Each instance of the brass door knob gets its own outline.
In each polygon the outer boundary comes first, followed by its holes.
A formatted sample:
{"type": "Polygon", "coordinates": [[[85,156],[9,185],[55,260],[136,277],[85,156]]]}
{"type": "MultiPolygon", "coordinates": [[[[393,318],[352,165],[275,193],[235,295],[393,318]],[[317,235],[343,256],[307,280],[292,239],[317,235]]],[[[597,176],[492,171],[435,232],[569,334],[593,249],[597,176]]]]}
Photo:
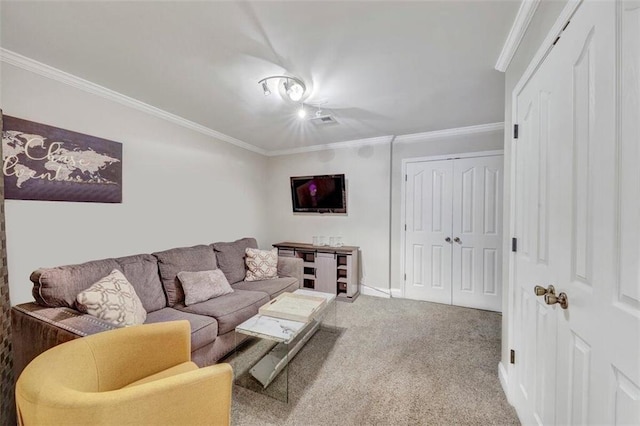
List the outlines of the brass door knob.
{"type": "Polygon", "coordinates": [[[555,289],[553,285],[550,285],[546,288],[542,287],[544,286],[537,285],[534,288],[534,292],[536,296],[544,296],[548,294],[556,295],[555,294],[555,289]]]}
{"type": "Polygon", "coordinates": [[[547,295],[547,289],[539,285],[536,285],[534,288],[534,292],[536,296],[544,296],[546,293],[547,295]]]}
{"type": "Polygon", "coordinates": [[[562,292],[558,295],[550,294],[545,294],[544,297],[545,303],[549,305],[558,304],[559,304],[562,309],[567,309],[568,307],[568,299],[566,293],[562,292]]]}

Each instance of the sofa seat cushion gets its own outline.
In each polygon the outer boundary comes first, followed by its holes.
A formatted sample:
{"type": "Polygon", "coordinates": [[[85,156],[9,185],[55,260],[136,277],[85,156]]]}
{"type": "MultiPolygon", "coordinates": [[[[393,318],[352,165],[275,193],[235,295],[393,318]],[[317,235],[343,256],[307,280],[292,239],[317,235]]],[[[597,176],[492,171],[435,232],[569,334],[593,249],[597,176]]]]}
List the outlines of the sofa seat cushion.
{"type": "Polygon", "coordinates": [[[298,283],[297,278],[287,277],[286,277],[258,281],[242,281],[232,285],[233,290],[242,290],[266,292],[270,297],[272,299],[284,292],[292,292],[298,289],[298,283]]]}
{"type": "Polygon", "coordinates": [[[152,254],[158,259],[158,267],[161,280],[164,287],[167,298],[168,306],[173,306],[184,301],[184,292],[181,284],[176,275],[182,271],[194,272],[212,270],[217,268],[216,258],[213,250],[211,246],[201,245],[197,246],[176,248],[152,254]]]}
{"type": "Polygon", "coordinates": [[[194,314],[177,310],[172,308],[164,308],[160,310],[148,313],[145,324],[156,323],[170,321],[185,320],[189,321],[191,328],[191,350],[192,352],[205,346],[213,342],[216,338],[218,334],[218,323],[214,318],[206,316],[194,314]]]}
{"type": "Polygon", "coordinates": [[[270,301],[269,296],[266,292],[237,290],[232,293],[189,306],[180,305],[176,305],[175,308],[181,311],[212,317],[216,319],[218,323],[218,334],[221,335],[233,330],[236,326],[258,313],[258,308],[270,301]]]}

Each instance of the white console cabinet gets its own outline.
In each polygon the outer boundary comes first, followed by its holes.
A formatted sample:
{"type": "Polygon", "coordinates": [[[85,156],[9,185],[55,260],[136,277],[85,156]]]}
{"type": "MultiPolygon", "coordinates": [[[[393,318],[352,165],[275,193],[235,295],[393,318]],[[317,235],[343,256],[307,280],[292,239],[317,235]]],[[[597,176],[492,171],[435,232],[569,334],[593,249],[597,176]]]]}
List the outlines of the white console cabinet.
{"type": "Polygon", "coordinates": [[[359,294],[359,273],[358,264],[359,248],[354,246],[331,247],[327,246],[314,246],[310,244],[287,242],[272,245],[278,249],[279,256],[296,257],[303,259],[303,287],[322,292],[336,294],[338,300],[353,302],[359,294]]]}

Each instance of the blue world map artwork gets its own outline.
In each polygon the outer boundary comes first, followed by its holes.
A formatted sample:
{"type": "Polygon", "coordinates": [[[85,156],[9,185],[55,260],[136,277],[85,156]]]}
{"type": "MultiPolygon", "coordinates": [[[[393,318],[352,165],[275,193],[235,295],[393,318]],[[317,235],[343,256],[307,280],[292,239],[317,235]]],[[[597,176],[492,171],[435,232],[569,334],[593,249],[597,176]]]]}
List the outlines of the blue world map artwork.
{"type": "Polygon", "coordinates": [[[89,202],[122,203],[122,144],[112,141],[9,116],[3,116],[2,149],[5,199],[89,202]]]}

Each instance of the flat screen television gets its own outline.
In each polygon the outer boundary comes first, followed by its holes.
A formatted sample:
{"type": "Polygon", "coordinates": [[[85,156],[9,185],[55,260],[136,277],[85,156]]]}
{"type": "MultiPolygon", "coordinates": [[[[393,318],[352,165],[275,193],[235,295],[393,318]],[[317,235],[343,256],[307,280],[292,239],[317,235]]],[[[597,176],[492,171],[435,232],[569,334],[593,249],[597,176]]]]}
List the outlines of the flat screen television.
{"type": "Polygon", "coordinates": [[[337,174],[333,175],[290,177],[293,213],[323,213],[346,214],[347,210],[346,201],[345,178],[345,174],[337,174]]]}

